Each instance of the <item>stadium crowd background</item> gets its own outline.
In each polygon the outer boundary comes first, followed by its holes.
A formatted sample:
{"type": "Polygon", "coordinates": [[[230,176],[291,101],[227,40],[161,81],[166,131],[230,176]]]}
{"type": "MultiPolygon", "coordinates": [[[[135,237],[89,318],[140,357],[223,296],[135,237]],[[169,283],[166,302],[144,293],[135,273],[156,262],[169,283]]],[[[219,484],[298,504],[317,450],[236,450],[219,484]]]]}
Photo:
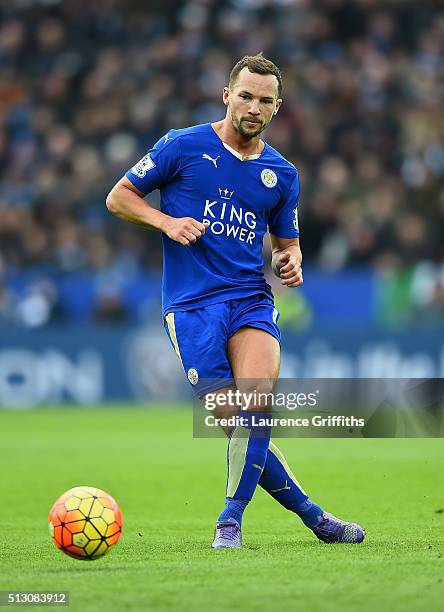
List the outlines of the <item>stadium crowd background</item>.
{"type": "Polygon", "coordinates": [[[299,167],[302,181],[300,216],[305,268],[337,276],[358,269],[381,280],[394,318],[409,321],[420,314],[438,321],[444,316],[444,61],[444,15],[441,2],[353,0],[193,0],[158,2],[99,0],[12,0],[1,8],[0,41],[0,323],[38,327],[56,319],[125,320],[158,310],[161,245],[159,236],[118,221],[108,214],[103,201],[112,185],[166,130],[222,118],[221,91],[234,60],[261,50],[282,68],[284,79],[284,105],[265,138],[299,167]]]}

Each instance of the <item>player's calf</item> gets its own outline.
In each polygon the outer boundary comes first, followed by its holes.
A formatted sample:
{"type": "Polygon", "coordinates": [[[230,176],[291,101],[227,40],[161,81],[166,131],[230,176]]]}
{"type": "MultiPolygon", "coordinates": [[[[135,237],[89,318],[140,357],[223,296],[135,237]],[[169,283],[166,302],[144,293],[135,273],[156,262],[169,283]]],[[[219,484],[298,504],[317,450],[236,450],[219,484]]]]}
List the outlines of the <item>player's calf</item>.
{"type": "Polygon", "coordinates": [[[212,547],[241,547],[240,529],[244,510],[252,498],[265,465],[270,440],[271,426],[266,425],[258,426],[254,424],[256,418],[266,417],[266,413],[248,413],[248,416],[244,416],[245,422],[234,429],[230,438],[227,457],[228,461],[228,477],[225,506],[218,518],[215,541],[219,543],[232,535],[235,545],[219,546],[212,547]]]}

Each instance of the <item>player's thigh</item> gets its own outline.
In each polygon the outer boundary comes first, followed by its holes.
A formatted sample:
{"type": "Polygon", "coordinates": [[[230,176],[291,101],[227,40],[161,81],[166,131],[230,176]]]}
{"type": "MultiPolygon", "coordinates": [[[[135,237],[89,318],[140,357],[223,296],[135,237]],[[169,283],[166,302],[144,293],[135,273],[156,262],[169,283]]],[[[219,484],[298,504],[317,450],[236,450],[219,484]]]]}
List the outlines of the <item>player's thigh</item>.
{"type": "MultiPolygon", "coordinates": [[[[280,360],[280,346],[278,340],[271,334],[261,329],[246,326],[239,329],[228,341],[228,357],[236,384],[238,389],[246,393],[254,391],[267,394],[272,392],[279,374],[280,360]]],[[[258,405],[258,409],[264,409],[267,407],[258,405]]]]}

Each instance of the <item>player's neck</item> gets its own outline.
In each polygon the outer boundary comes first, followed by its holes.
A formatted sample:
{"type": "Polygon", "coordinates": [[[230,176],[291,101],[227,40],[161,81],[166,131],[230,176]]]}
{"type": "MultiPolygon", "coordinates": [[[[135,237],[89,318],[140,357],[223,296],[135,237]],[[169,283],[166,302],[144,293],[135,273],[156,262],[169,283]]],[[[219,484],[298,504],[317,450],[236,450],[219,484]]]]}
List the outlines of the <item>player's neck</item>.
{"type": "Polygon", "coordinates": [[[226,119],[211,124],[216,133],[222,141],[224,143],[245,157],[262,153],[265,145],[259,136],[249,139],[245,138],[238,132],[234,128],[230,120],[226,119]]]}

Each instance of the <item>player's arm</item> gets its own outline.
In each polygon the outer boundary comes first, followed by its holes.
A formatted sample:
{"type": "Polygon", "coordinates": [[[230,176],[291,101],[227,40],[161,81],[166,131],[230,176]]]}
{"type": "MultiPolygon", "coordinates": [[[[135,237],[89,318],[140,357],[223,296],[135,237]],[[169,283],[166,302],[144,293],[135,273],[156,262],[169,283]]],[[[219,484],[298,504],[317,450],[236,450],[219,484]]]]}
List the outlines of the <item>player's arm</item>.
{"type": "Polygon", "coordinates": [[[122,177],[106,197],[106,205],[108,210],[123,220],[140,225],[148,229],[153,229],[163,232],[171,239],[187,246],[196,242],[205,232],[205,225],[190,217],[175,218],[165,214],[149,205],[144,199],[145,194],[132,184],[128,178],[122,177]]]}
{"type": "Polygon", "coordinates": [[[282,238],[274,235],[270,235],[272,250],[272,269],[275,275],[281,279],[281,283],[289,287],[298,287],[303,283],[302,268],[302,254],[299,242],[299,238],[282,238]]]}

